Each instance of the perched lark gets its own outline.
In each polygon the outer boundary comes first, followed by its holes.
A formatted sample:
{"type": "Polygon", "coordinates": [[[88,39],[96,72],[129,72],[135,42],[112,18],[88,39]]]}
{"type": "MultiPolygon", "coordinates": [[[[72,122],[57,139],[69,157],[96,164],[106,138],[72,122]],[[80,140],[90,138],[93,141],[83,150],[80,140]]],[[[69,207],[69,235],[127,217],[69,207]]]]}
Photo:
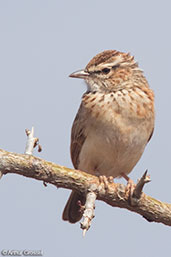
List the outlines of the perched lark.
{"type": "MultiPolygon", "coordinates": [[[[83,95],[81,104],[73,124],[71,136],[71,156],[74,167],[85,172],[99,176],[123,177],[128,180],[128,176],[140,158],[146,145],[150,139],[152,135],[154,127],[154,96],[153,92],[149,87],[148,83],[142,72],[139,68],[133,57],[129,54],[113,50],[107,50],[95,56],[88,64],[85,69],[72,73],[69,77],[80,78],[84,79],[87,85],[87,92],[83,95]]],[[[63,213],[63,219],[73,223],[79,221],[82,216],[80,209],[80,203],[84,206],[85,200],[85,196],[72,191],[63,213]]]]}

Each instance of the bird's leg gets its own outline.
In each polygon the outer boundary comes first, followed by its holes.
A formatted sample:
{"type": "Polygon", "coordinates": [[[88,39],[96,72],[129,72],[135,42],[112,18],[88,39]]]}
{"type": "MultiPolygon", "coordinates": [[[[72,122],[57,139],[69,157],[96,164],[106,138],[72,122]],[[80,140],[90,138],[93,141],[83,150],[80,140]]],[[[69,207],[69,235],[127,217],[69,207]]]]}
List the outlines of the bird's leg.
{"type": "Polygon", "coordinates": [[[126,194],[128,194],[128,197],[131,197],[132,195],[136,185],[134,184],[133,180],[130,179],[126,174],[122,173],[121,175],[127,182],[126,190],[126,194]]]}

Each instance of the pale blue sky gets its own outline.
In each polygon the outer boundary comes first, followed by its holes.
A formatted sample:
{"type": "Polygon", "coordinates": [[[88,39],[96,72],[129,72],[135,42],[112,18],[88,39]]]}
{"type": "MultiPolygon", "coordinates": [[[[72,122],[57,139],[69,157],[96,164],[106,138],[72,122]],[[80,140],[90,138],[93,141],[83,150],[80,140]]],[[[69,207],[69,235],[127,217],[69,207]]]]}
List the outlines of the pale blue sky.
{"type": "MultiPolygon", "coordinates": [[[[70,73],[84,67],[94,55],[106,49],[115,49],[130,52],[139,63],[156,95],[156,123],[154,135],[139,163],[131,174],[131,178],[136,181],[148,167],[152,182],[145,187],[145,192],[158,199],[168,202],[170,201],[170,183],[171,179],[170,160],[171,103],[170,99],[171,89],[170,75],[171,43],[170,29],[171,19],[170,11],[171,7],[170,1],[132,1],[122,1],[108,0],[104,1],[90,0],[85,1],[77,0],[68,1],[46,0],[0,0],[0,75],[1,95],[0,108],[1,112],[0,147],[6,150],[23,153],[26,140],[24,129],[35,125],[35,135],[39,137],[43,148],[43,152],[35,155],[68,167],[72,167],[69,150],[71,125],[80,103],[81,96],[86,89],[83,81],[67,78],[70,73]]],[[[87,256],[126,256],[136,257],[169,255],[171,251],[170,238],[170,228],[160,224],[149,223],[137,214],[109,206],[101,202],[96,203],[96,216],[89,231],[83,240],[79,224],[71,225],[61,219],[62,211],[69,194],[69,190],[57,189],[53,186],[49,185],[45,188],[41,182],[15,175],[6,175],[0,182],[1,209],[0,216],[0,249],[42,249],[45,256],[62,256],[66,257],[87,256]]]]}

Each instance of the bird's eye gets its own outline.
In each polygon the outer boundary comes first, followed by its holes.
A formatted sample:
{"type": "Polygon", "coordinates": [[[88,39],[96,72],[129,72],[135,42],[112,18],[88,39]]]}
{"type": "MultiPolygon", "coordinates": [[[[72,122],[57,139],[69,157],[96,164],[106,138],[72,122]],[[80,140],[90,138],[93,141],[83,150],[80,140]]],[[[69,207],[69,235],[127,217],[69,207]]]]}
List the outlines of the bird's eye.
{"type": "Polygon", "coordinates": [[[110,69],[109,68],[106,68],[102,69],[102,71],[104,74],[108,74],[110,71],[110,69]]]}

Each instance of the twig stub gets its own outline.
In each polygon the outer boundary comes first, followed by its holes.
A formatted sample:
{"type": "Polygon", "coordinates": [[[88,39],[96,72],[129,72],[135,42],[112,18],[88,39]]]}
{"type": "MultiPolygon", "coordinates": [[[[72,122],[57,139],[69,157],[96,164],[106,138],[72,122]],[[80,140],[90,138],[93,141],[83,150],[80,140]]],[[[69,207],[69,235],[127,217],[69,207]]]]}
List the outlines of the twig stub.
{"type": "Polygon", "coordinates": [[[145,184],[150,182],[151,181],[150,179],[150,175],[147,175],[147,169],[136,185],[132,195],[131,198],[131,203],[132,205],[136,205],[141,197],[143,188],[145,184]]]}
{"type": "Polygon", "coordinates": [[[34,136],[34,127],[32,127],[31,131],[27,129],[25,130],[27,137],[26,147],[25,150],[25,154],[31,155],[33,154],[33,150],[37,145],[38,147],[38,152],[41,152],[42,150],[42,148],[39,143],[39,139],[35,137],[34,136]]]}
{"type": "Polygon", "coordinates": [[[81,229],[83,229],[83,236],[85,236],[86,231],[90,228],[91,222],[95,215],[94,212],[95,207],[95,203],[96,197],[97,197],[95,192],[89,191],[91,192],[88,192],[86,196],[85,209],[83,215],[83,221],[79,224],[81,225],[81,229]]]}

